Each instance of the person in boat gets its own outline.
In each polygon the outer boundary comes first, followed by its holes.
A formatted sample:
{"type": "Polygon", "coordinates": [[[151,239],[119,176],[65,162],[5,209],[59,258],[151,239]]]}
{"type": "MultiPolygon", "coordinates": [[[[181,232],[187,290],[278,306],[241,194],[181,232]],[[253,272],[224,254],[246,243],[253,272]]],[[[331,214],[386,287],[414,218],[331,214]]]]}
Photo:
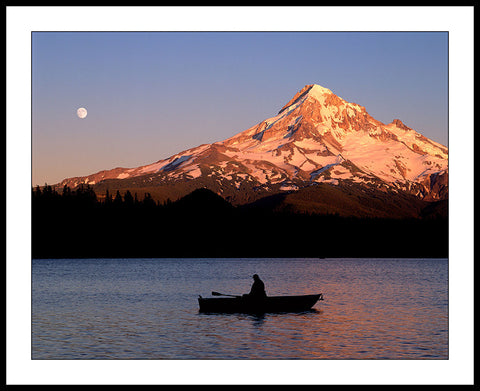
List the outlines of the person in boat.
{"type": "Polygon", "coordinates": [[[263,282],[256,273],[255,275],[254,273],[253,278],[254,282],[253,283],[250,291],[248,295],[248,297],[255,298],[262,298],[266,297],[265,286],[263,282]]]}

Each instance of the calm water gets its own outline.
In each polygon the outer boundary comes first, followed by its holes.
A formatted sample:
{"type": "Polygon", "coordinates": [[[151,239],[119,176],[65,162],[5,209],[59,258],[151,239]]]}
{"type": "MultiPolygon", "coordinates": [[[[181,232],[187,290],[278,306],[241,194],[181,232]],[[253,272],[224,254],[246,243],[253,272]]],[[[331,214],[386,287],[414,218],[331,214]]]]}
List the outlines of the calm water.
{"type": "Polygon", "coordinates": [[[448,261],[444,259],[136,259],[108,259],[58,260],[32,260],[32,359],[448,359],[448,261]],[[249,292],[252,273],[258,273],[265,283],[268,295],[324,293],[325,300],[317,303],[313,311],[297,314],[266,314],[262,316],[239,314],[199,314],[197,296],[209,297],[212,290],[233,295],[249,292]]]}

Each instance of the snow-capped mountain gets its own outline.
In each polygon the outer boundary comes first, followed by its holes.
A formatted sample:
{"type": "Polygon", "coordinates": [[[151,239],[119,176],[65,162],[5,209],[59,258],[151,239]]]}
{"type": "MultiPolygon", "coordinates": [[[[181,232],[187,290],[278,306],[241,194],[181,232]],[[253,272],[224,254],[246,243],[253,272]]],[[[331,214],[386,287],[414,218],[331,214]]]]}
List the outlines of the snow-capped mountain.
{"type": "Polygon", "coordinates": [[[207,187],[237,203],[251,201],[257,197],[242,198],[242,190],[249,191],[253,189],[260,195],[284,191],[293,191],[320,183],[336,186],[346,183],[367,186],[386,191],[404,191],[429,201],[444,199],[448,197],[448,148],[425,137],[396,119],[387,125],[371,117],[362,105],[347,102],[328,89],[315,84],[305,86],[275,115],[225,140],[192,148],[151,164],[134,168],[117,168],[96,173],[88,176],[65,179],[57,187],[69,186],[73,188],[82,184],[89,184],[112,190],[119,188],[172,188],[181,184],[184,188],[207,187]]]}

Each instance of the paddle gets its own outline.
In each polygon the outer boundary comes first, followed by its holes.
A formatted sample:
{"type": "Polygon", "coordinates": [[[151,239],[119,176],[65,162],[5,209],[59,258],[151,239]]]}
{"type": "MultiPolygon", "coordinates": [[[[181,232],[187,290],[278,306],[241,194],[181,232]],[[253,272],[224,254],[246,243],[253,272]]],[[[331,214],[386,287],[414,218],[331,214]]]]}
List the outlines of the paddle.
{"type": "Polygon", "coordinates": [[[242,296],[235,295],[225,294],[224,294],[217,292],[213,291],[210,293],[214,296],[225,296],[234,297],[238,298],[242,296]]]}

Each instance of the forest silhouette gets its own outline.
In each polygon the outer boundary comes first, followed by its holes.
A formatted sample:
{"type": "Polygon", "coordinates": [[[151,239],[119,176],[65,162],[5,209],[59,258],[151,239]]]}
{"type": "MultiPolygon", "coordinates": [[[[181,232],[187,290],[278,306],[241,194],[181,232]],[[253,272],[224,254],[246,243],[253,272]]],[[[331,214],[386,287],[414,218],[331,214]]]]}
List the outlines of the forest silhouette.
{"type": "Polygon", "coordinates": [[[270,257],[280,258],[301,257],[327,258],[340,257],[388,257],[413,258],[448,257],[448,217],[402,219],[343,217],[336,215],[275,211],[264,207],[246,206],[234,206],[215,193],[204,188],[198,189],[176,201],[156,202],[148,192],[139,197],[129,191],[108,193],[100,199],[90,186],[81,186],[73,190],[67,187],[59,192],[50,186],[32,188],[32,258],[137,258],[270,257]]]}

